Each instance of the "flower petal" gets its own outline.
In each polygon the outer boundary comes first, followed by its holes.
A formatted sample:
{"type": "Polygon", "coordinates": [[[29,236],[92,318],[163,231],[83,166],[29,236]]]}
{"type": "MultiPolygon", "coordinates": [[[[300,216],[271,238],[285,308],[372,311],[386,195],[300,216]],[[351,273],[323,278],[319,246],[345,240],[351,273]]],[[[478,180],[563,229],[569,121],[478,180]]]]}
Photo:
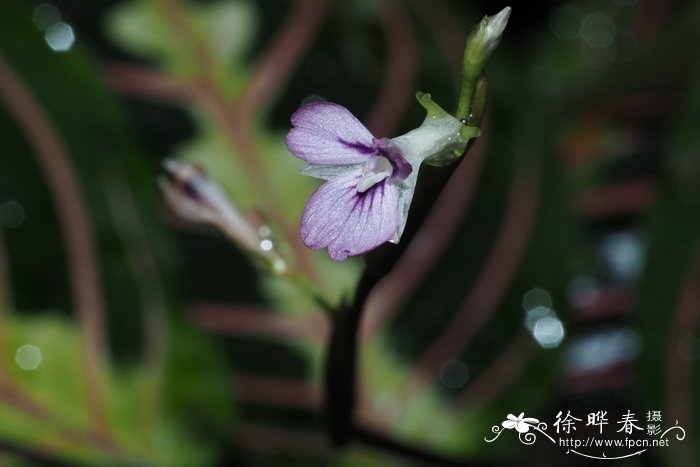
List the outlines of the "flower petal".
{"type": "Polygon", "coordinates": [[[398,219],[399,217],[398,227],[395,234],[390,241],[393,243],[399,243],[400,240],[405,228],[417,181],[419,171],[419,167],[415,167],[404,181],[394,180],[389,183],[397,184],[399,193],[398,208],[398,219]]]}
{"type": "Polygon", "coordinates": [[[516,426],[516,422],[512,420],[507,420],[502,422],[502,426],[507,429],[512,429],[516,426]]]}
{"type": "Polygon", "coordinates": [[[407,161],[397,145],[387,138],[378,139],[374,138],[373,142],[374,146],[390,161],[394,170],[394,176],[402,180],[406,179],[413,169],[410,163],[407,161]]]}
{"type": "Polygon", "coordinates": [[[298,170],[300,174],[320,179],[327,180],[338,176],[347,173],[347,172],[355,169],[362,168],[362,164],[342,165],[323,166],[310,164],[298,170]]]}
{"type": "Polygon", "coordinates": [[[292,115],[291,122],[294,127],[287,135],[286,142],[288,149],[297,157],[311,164],[320,165],[347,165],[365,162],[368,156],[376,153],[373,143],[373,136],[365,126],[347,109],[340,105],[328,102],[314,102],[303,106],[292,115]]]}
{"type": "Polygon", "coordinates": [[[358,193],[356,187],[362,175],[361,169],[357,169],[334,178],[321,185],[311,196],[303,212],[301,224],[301,236],[306,246],[313,249],[328,248],[329,256],[336,261],[368,251],[391,239],[398,227],[397,205],[398,201],[398,188],[385,181],[378,183],[363,193],[358,193]]]}

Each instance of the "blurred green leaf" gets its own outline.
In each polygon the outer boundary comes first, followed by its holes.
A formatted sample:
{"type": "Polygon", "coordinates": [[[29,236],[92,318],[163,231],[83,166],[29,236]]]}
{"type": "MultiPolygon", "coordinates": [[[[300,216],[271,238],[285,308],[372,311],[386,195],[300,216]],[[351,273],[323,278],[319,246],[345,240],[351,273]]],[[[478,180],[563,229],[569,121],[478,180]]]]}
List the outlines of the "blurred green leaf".
{"type": "Polygon", "coordinates": [[[160,2],[153,0],[129,0],[114,7],[106,19],[106,31],[114,42],[134,55],[154,60],[171,73],[187,76],[212,72],[216,75],[212,77],[222,89],[233,90],[240,83],[244,75],[243,59],[255,36],[257,20],[256,9],[252,3],[244,0],[211,2],[206,4],[198,3],[160,2]]]}
{"type": "Polygon", "coordinates": [[[12,379],[4,384],[11,383],[19,392],[22,403],[18,403],[5,392],[0,397],[0,438],[31,450],[46,451],[63,460],[90,465],[111,465],[115,462],[125,465],[153,465],[172,466],[209,465],[215,454],[210,440],[195,437],[191,414],[184,408],[198,409],[197,420],[216,419],[218,433],[229,427],[231,409],[216,357],[206,345],[189,336],[180,348],[187,351],[187,359],[198,366],[183,364],[183,357],[176,354],[171,361],[172,372],[168,378],[166,402],[177,405],[168,415],[158,414],[154,424],[143,418],[149,412],[143,410],[141,389],[147,376],[139,367],[127,370],[105,369],[106,400],[109,426],[117,445],[115,453],[103,450],[88,436],[89,424],[83,381],[80,333],[74,323],[56,314],[45,314],[28,319],[15,315],[3,322],[8,339],[1,358],[9,361],[12,379]],[[26,355],[27,346],[40,353],[39,359],[26,355]],[[148,432],[145,427],[156,426],[156,432],[148,432]],[[24,371],[19,364],[32,364],[24,371]],[[72,433],[83,434],[76,438],[72,433]]]}

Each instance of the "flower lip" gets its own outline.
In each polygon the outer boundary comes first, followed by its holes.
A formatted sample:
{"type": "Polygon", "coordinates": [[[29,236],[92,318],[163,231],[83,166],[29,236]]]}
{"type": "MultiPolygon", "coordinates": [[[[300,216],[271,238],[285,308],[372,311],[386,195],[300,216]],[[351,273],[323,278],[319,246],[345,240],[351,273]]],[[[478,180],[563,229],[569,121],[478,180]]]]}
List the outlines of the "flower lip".
{"type": "Polygon", "coordinates": [[[393,169],[392,177],[395,177],[401,180],[405,180],[410,175],[413,170],[412,166],[406,159],[396,144],[387,138],[374,138],[373,143],[378,152],[390,162],[393,169]]]}

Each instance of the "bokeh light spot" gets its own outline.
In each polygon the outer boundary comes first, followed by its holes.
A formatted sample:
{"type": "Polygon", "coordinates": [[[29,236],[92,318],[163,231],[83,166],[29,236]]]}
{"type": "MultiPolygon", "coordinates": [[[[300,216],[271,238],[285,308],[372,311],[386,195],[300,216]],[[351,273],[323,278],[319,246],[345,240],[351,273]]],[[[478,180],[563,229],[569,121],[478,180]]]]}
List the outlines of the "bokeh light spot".
{"type": "Polygon", "coordinates": [[[33,12],[32,19],[37,28],[43,31],[45,31],[56,25],[60,20],[60,13],[57,7],[48,3],[43,3],[35,8],[33,12]]]}
{"type": "Polygon", "coordinates": [[[533,336],[540,346],[544,348],[554,348],[559,346],[564,338],[565,334],[563,323],[555,316],[548,316],[537,321],[532,332],[533,336]]]}
{"type": "Polygon", "coordinates": [[[645,258],[643,245],[637,235],[629,232],[618,232],[604,238],[601,244],[600,251],[601,256],[611,275],[616,279],[622,281],[628,281],[636,278],[641,270],[645,258]]]}
{"type": "Polygon", "coordinates": [[[269,226],[265,225],[261,225],[258,229],[258,232],[261,237],[267,237],[271,235],[273,233],[272,232],[269,226]]]}
{"type": "Polygon", "coordinates": [[[606,47],[612,44],[616,34],[616,28],[614,20],[609,16],[601,12],[597,12],[589,15],[584,18],[581,24],[581,35],[586,43],[591,47],[596,48],[606,47]]]}
{"type": "Polygon", "coordinates": [[[540,288],[534,288],[525,293],[523,297],[522,305],[524,310],[527,311],[539,307],[552,308],[552,303],[550,294],[546,291],[540,288]]]}
{"type": "Polygon", "coordinates": [[[0,222],[4,227],[11,228],[16,228],[21,226],[24,222],[26,218],[26,214],[23,205],[14,200],[10,200],[0,205],[0,222]]]}
{"type": "Polygon", "coordinates": [[[530,332],[533,332],[537,322],[545,318],[552,317],[556,317],[554,311],[547,307],[543,306],[540,306],[526,311],[525,325],[530,332]]]}
{"type": "Polygon", "coordinates": [[[46,31],[45,40],[51,49],[56,52],[65,52],[71,49],[75,41],[75,36],[71,26],[63,22],[60,22],[55,25],[46,31]]]}
{"type": "Polygon", "coordinates": [[[38,368],[42,361],[42,354],[39,348],[31,344],[25,344],[17,349],[15,357],[15,361],[20,368],[26,371],[34,370],[38,368]]]}
{"type": "Polygon", "coordinates": [[[452,389],[460,388],[464,386],[469,378],[469,372],[467,366],[462,362],[454,359],[442,364],[440,371],[440,379],[445,386],[452,389]]]}
{"type": "Polygon", "coordinates": [[[569,371],[576,372],[598,370],[619,363],[631,361],[638,355],[640,346],[639,337],[637,333],[627,328],[605,328],[581,337],[576,337],[569,345],[564,358],[565,365],[569,371]]]}

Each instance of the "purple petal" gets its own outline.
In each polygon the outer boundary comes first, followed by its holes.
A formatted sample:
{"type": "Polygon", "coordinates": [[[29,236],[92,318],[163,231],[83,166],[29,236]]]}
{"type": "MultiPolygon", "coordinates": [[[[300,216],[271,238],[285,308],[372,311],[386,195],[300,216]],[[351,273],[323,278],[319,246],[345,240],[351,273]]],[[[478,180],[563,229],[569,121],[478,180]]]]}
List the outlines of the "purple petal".
{"type": "Polygon", "coordinates": [[[361,177],[361,168],[334,178],[321,185],[311,196],[303,212],[301,224],[301,236],[306,246],[313,249],[328,248],[329,256],[335,260],[340,260],[369,251],[392,238],[398,227],[398,187],[385,182],[380,182],[363,193],[357,193],[356,186],[361,177]]]}
{"type": "Polygon", "coordinates": [[[311,164],[320,165],[344,165],[361,163],[365,161],[369,155],[376,153],[373,143],[373,136],[365,126],[348,110],[340,105],[328,102],[314,102],[303,106],[292,115],[291,122],[294,127],[287,135],[286,142],[288,149],[297,157],[311,164]]]}

